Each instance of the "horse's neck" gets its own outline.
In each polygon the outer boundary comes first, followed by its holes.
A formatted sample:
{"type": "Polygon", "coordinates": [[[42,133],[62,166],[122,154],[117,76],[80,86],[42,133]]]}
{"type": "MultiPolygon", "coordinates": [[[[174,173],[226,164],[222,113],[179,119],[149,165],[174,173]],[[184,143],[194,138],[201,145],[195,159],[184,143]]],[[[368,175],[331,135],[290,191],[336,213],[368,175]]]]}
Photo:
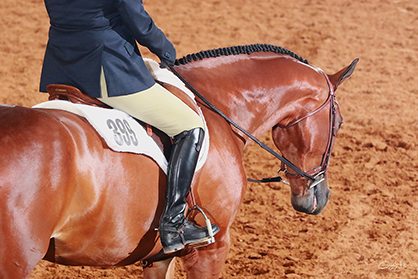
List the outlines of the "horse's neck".
{"type": "Polygon", "coordinates": [[[312,93],[305,89],[302,82],[306,82],[306,78],[298,72],[316,74],[311,68],[282,56],[268,57],[248,57],[246,54],[224,58],[210,59],[194,62],[181,69],[196,89],[215,106],[240,126],[250,133],[259,136],[276,124],[296,116],[295,107],[306,106],[306,96],[312,93]]]}

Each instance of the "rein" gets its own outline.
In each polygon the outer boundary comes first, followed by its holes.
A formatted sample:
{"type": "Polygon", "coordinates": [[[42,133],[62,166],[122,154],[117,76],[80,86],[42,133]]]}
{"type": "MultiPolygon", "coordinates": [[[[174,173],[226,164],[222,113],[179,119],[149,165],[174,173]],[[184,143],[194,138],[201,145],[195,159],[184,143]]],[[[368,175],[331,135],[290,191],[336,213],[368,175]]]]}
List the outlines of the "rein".
{"type": "MultiPolygon", "coordinates": [[[[311,181],[310,188],[314,187],[324,180],[324,175],[327,167],[332,146],[333,140],[335,117],[335,113],[332,113],[333,109],[335,111],[334,98],[335,96],[328,78],[324,72],[324,74],[327,80],[330,90],[329,96],[323,105],[315,111],[289,125],[291,126],[316,113],[325,107],[328,102],[332,101],[330,114],[333,115],[332,120],[332,128],[330,132],[331,135],[328,141],[326,153],[325,152],[320,166],[308,172],[303,171],[288,160],[273,150],[265,144],[249,133],[242,128],[223,113],[198,92],[176,71],[172,65],[167,65],[172,72],[200,99],[211,109],[244,134],[259,145],[262,148],[271,154],[282,162],[282,168],[277,172],[286,171],[286,175],[293,175],[306,178],[311,181]],[[285,165],[297,173],[293,174],[288,173],[285,165]],[[318,173],[317,169],[320,169],[318,173]]],[[[277,177],[269,178],[263,178],[262,180],[246,179],[251,182],[260,182],[264,183],[269,182],[283,182],[287,184],[290,184],[286,182],[278,175],[277,177]]]]}

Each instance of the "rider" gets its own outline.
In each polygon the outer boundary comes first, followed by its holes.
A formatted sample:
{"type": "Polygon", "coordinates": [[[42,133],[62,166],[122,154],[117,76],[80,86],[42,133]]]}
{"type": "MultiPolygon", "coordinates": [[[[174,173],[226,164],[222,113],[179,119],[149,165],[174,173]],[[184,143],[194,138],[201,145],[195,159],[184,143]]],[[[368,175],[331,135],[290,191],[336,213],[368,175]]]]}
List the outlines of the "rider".
{"type": "MultiPolygon", "coordinates": [[[[190,187],[204,135],[203,123],[199,115],[168,91],[156,83],[144,64],[136,42],[146,47],[159,57],[163,65],[173,65],[176,57],[175,48],[160,29],[156,27],[152,19],[144,9],[142,0],[75,0],[71,1],[53,0],[44,0],[50,19],[49,39],[46,50],[41,77],[40,91],[45,92],[48,84],[64,84],[73,86],[111,106],[124,111],[136,118],[152,125],[174,138],[174,142],[168,167],[166,197],[166,204],[160,220],[160,239],[165,253],[170,253],[184,248],[186,244],[200,244],[209,239],[208,227],[199,227],[185,218],[186,200],[190,187]]],[[[213,225],[214,234],[220,230],[217,226],[213,225]]]]}

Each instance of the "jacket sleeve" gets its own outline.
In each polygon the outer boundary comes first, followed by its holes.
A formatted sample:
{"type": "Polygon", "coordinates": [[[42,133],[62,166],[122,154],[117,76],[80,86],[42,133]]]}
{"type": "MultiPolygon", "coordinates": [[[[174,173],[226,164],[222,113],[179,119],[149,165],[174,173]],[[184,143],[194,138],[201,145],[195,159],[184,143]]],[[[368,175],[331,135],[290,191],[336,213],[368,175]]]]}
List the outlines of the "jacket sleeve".
{"type": "Polygon", "coordinates": [[[176,58],[176,51],[172,43],[167,38],[163,32],[156,26],[149,14],[145,11],[142,0],[118,0],[118,9],[124,23],[135,39],[138,43],[148,48],[153,53],[159,57],[162,62],[166,62],[173,64],[176,58]]]}

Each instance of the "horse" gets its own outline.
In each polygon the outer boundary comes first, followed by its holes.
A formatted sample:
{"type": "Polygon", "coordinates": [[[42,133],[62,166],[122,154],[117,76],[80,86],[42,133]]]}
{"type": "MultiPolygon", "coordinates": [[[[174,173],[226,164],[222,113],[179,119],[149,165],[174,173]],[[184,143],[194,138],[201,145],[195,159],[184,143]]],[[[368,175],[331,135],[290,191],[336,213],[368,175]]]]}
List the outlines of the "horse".
{"type": "MultiPolygon", "coordinates": [[[[192,187],[193,200],[221,230],[215,237],[216,242],[205,247],[188,247],[179,253],[157,258],[162,248],[158,236],[158,222],[164,206],[166,175],[151,158],[141,155],[115,152],[109,149],[99,135],[84,118],[66,111],[2,105],[0,111],[0,278],[28,278],[35,265],[42,259],[65,265],[100,266],[124,266],[140,261],[150,264],[144,264],[144,278],[164,278],[172,273],[172,261],[175,256],[181,257],[188,278],[218,278],[230,247],[230,227],[237,213],[247,187],[247,178],[243,163],[243,151],[250,141],[248,134],[258,137],[271,129],[274,143],[284,157],[309,177],[314,176],[320,171],[321,180],[314,183],[305,176],[283,166],[290,184],[292,204],[296,210],[310,214],[319,214],[327,204],[329,193],[326,169],[334,138],[342,122],[339,106],[335,99],[335,91],[342,82],[351,76],[358,60],[333,75],[328,75],[292,52],[280,47],[268,45],[249,45],[204,51],[178,59],[174,68],[198,92],[230,119],[237,123],[246,133],[239,130],[205,103],[198,100],[206,122],[211,141],[206,163],[195,175],[192,187]]],[[[204,220],[200,214],[191,214],[189,219],[203,226],[204,220]]]]}

